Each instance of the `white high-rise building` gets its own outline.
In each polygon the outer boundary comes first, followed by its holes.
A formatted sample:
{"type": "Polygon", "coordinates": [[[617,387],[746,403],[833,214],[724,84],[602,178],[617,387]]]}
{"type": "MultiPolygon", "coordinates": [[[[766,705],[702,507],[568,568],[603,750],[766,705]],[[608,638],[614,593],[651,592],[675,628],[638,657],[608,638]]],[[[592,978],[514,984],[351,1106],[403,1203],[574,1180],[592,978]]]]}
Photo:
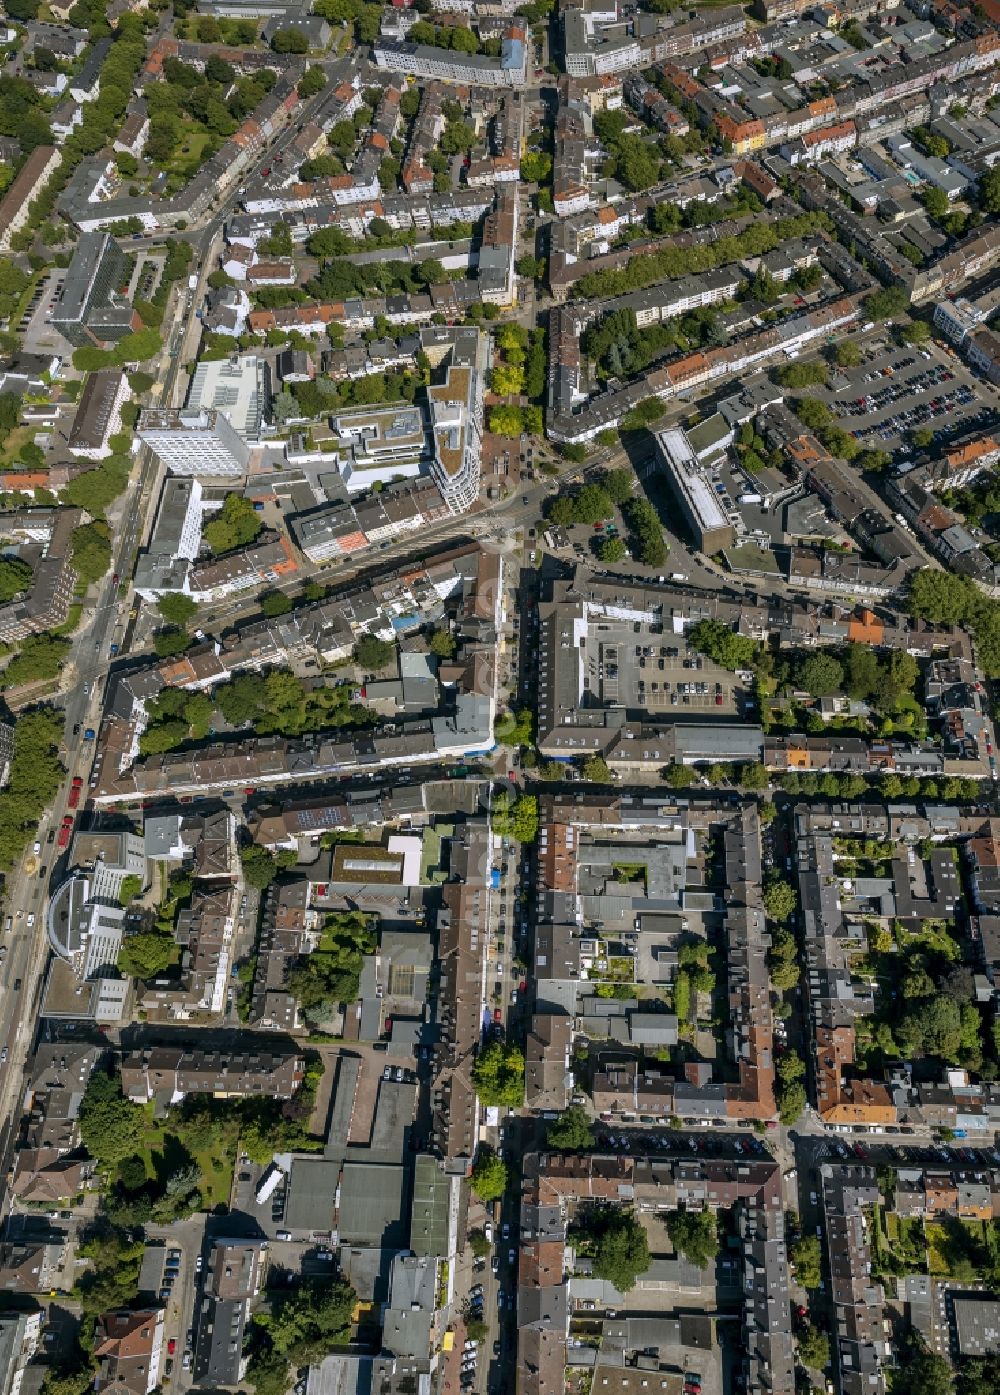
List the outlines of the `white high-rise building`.
{"type": "Polygon", "coordinates": [[[490,338],[476,329],[463,327],[458,329],[430,328],[421,331],[421,346],[434,368],[445,366],[444,381],[428,386],[427,395],[433,448],[431,475],[452,514],[463,514],[477,502],[480,488],[485,379],[490,338]]]}
{"type": "Polygon", "coordinates": [[[160,408],[143,411],[137,434],[175,474],[230,477],[243,475],[249,466],[250,448],[221,410],[160,408]]]}

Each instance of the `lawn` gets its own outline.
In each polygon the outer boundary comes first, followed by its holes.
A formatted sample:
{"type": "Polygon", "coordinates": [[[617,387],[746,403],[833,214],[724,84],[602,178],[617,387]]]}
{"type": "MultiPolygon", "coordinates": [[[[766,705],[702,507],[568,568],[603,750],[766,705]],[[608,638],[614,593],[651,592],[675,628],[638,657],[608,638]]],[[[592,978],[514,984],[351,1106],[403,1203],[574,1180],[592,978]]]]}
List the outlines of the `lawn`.
{"type": "MultiPolygon", "coordinates": [[[[966,1268],[971,1261],[973,1268],[979,1268],[975,1259],[985,1253],[985,1230],[981,1222],[950,1218],[947,1223],[928,1223],[924,1226],[927,1243],[929,1273],[933,1276],[956,1277],[956,1268],[966,1268]]],[[[962,1273],[963,1280],[968,1276],[962,1273]]]]}
{"type": "Polygon", "coordinates": [[[75,632],[79,624],[83,608],[81,602],[74,602],[69,608],[66,620],[59,626],[52,629],[50,633],[59,636],[70,636],[75,632]]]}
{"type": "Polygon", "coordinates": [[[163,168],[168,177],[167,188],[172,193],[184,187],[197,173],[206,158],[206,150],[212,142],[217,140],[209,131],[200,129],[192,123],[184,122],[185,133],[183,141],[163,168]]]}
{"type": "Polygon", "coordinates": [[[161,1181],[172,1172],[193,1162],[199,1171],[204,1210],[209,1210],[217,1205],[229,1203],[240,1128],[236,1122],[219,1121],[213,1139],[207,1145],[199,1147],[184,1141],[169,1126],[168,1121],[154,1118],[154,1103],[145,1105],[146,1128],[142,1153],[148,1178],[161,1181]]]}
{"type": "Polygon", "coordinates": [[[31,425],[17,426],[8,436],[4,445],[3,453],[0,457],[0,469],[21,471],[35,468],[17,460],[18,453],[24,445],[33,440],[38,427],[31,425]]]}

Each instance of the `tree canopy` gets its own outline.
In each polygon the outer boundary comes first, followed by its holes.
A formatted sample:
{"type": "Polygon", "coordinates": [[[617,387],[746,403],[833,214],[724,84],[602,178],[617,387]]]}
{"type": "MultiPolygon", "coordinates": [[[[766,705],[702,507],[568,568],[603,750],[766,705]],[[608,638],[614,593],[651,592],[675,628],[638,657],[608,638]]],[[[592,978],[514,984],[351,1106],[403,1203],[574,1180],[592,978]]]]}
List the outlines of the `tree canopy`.
{"type": "Polygon", "coordinates": [[[472,1077],[481,1103],[486,1106],[506,1106],[516,1108],[522,1106],[524,1095],[524,1056],[520,1049],[512,1044],[494,1040],[485,1045],[479,1054],[473,1068],[472,1077]]]}
{"type": "Polygon", "coordinates": [[[767,879],[763,894],[764,907],[769,918],[782,924],[788,921],[798,905],[797,893],[790,883],[778,873],[772,873],[767,879]]]}
{"type": "Polygon", "coordinates": [[[508,1175],[508,1170],[502,1158],[492,1148],[481,1146],[471,1172],[471,1188],[482,1202],[489,1202],[502,1196],[506,1190],[508,1175]]]}
{"type": "Polygon", "coordinates": [[[595,1133],[593,1125],[585,1109],[578,1105],[570,1105],[548,1128],[546,1139],[547,1146],[553,1149],[568,1151],[584,1151],[593,1147],[595,1140],[595,1133]]]}
{"type": "Polygon", "coordinates": [[[708,1208],[700,1211],[680,1210],[672,1212],[667,1217],[666,1225],[669,1237],[676,1250],[699,1268],[706,1268],[715,1256],[719,1247],[717,1222],[714,1215],[708,1208]]]}
{"type": "Polygon", "coordinates": [[[538,837],[539,819],[537,797],[529,794],[520,794],[512,801],[505,790],[501,790],[494,796],[492,811],[493,831],[501,837],[511,837],[521,843],[532,843],[538,837]]]}
{"type": "Polygon", "coordinates": [[[122,1094],[120,1076],[112,1076],[98,1068],[93,1072],[81,1101],[79,1115],[82,1142],[90,1155],[106,1168],[112,1167],[126,1157],[139,1151],[141,1144],[144,1116],[141,1107],[133,1103],[122,1094]]]}
{"type": "Polygon", "coordinates": [[[126,975],[145,980],[152,979],[165,971],[173,961],[175,948],[172,938],[150,931],[141,931],[124,938],[118,957],[118,967],[126,975]]]}
{"type": "Polygon", "coordinates": [[[257,539],[263,527],[260,516],[254,509],[252,503],[240,494],[230,493],[226,497],[220,512],[206,523],[203,530],[204,540],[216,555],[248,545],[257,539]]]}
{"type": "Polygon", "coordinates": [[[649,1268],[650,1256],[646,1231],[631,1210],[608,1207],[602,1207],[588,1214],[586,1224],[594,1240],[594,1253],[592,1267],[594,1276],[611,1283],[621,1293],[627,1293],[633,1288],[638,1277],[649,1268]]]}
{"type": "Polygon", "coordinates": [[[30,584],[33,572],[30,565],[17,557],[0,557],[0,603],[6,603],[27,589],[30,584]]]}
{"type": "Polygon", "coordinates": [[[157,607],[161,615],[174,626],[185,626],[197,613],[199,605],[189,596],[178,591],[161,596],[157,602],[157,607]]]}
{"type": "Polygon", "coordinates": [[[722,666],[733,671],[750,667],[757,654],[757,644],[750,638],[736,634],[720,621],[704,620],[692,627],[687,636],[690,645],[722,666]]]}
{"type": "Polygon", "coordinates": [[[354,649],[354,657],[357,663],[365,670],[378,671],[386,667],[395,655],[395,646],[393,642],[381,639],[373,635],[365,634],[357,642],[354,649]]]}
{"type": "Polygon", "coordinates": [[[72,541],[72,562],[81,583],[88,586],[101,580],[110,568],[112,553],[109,528],[106,523],[95,522],[78,526],[74,531],[72,541]]]}
{"type": "Polygon", "coordinates": [[[286,986],[299,1003],[304,1013],[315,1021],[331,1017],[341,1005],[356,1001],[359,994],[360,976],[365,955],[373,953],[378,943],[376,920],[356,911],[330,913],[326,918],[316,949],[299,960],[288,972],[286,986]]]}

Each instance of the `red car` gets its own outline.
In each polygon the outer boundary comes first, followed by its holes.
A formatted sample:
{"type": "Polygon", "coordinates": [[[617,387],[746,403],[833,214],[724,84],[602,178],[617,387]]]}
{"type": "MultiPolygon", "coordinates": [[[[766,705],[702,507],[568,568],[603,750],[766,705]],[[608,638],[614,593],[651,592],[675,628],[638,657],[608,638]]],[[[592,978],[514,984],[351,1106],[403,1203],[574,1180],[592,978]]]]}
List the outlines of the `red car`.
{"type": "Polygon", "coordinates": [[[176,1339],[171,1338],[168,1342],[168,1354],[173,1355],[176,1350],[176,1339]]]}
{"type": "Polygon", "coordinates": [[[526,992],[528,987],[526,979],[521,979],[518,990],[522,994],[526,992]]]}
{"type": "Polygon", "coordinates": [[[493,1020],[495,1024],[502,1024],[502,1013],[500,1008],[495,1008],[493,1012],[493,1020]]]}
{"type": "Polygon", "coordinates": [[[63,820],[57,840],[57,848],[62,849],[68,845],[73,824],[73,820],[71,816],[67,815],[63,820]]]}

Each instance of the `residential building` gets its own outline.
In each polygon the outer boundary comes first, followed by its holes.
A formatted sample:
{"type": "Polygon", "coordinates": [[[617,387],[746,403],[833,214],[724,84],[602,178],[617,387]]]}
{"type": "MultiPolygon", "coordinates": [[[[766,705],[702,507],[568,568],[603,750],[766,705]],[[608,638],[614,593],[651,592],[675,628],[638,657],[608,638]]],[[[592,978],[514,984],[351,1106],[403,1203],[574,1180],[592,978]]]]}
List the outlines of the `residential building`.
{"type": "Polygon", "coordinates": [[[524,86],[527,80],[528,48],[527,34],[523,22],[515,20],[507,28],[502,37],[502,49],[499,59],[477,54],[469,54],[380,37],[373,46],[372,54],[376,67],[387,71],[403,73],[418,78],[475,87],[513,88],[524,86]]]}
{"type": "Polygon", "coordinates": [[[94,1386],[97,1395],[108,1389],[127,1395],[148,1395],[158,1384],[164,1344],[163,1327],[165,1314],[162,1308],[106,1312],[97,1319],[94,1337],[94,1356],[98,1366],[94,1386]]]}
{"type": "Polygon", "coordinates": [[[230,1049],[157,1045],[127,1051],[122,1060],[121,1073],[123,1093],[137,1102],[146,1102],[157,1096],[176,1101],[191,1093],[207,1093],[223,1099],[255,1095],[289,1100],[295,1093],[304,1079],[304,1060],[292,1048],[281,1050],[269,1039],[266,1048],[254,1049],[244,1035],[230,1049]]]}
{"type": "Polygon", "coordinates": [[[34,1311],[22,1312],[11,1311],[0,1314],[0,1395],[20,1395],[26,1368],[38,1349],[42,1331],[43,1313],[40,1308],[34,1311]]]}
{"type": "Polygon", "coordinates": [[[0,201],[0,252],[9,252],[11,245],[11,239],[26,223],[31,202],[45,185],[49,177],[61,162],[61,154],[55,147],[44,145],[33,149],[24,164],[0,201]]]}
{"type": "Polygon", "coordinates": [[[421,331],[421,347],[430,360],[433,369],[444,368],[444,381],[432,383],[427,390],[433,450],[431,474],[452,514],[462,514],[478,501],[481,469],[485,382],[489,345],[488,337],[476,329],[452,329],[432,327],[421,331]]]}
{"type": "MultiPolygon", "coordinates": [[[[66,620],[74,597],[76,574],[72,564],[72,547],[73,533],[82,520],[82,512],[76,508],[38,509],[0,513],[0,538],[19,543],[18,554],[33,567],[28,591],[0,607],[0,642],[15,643],[28,635],[56,628],[66,620]]],[[[10,743],[4,741],[2,750],[10,743]]]]}
{"type": "Polygon", "coordinates": [[[121,431],[122,421],[121,409],[129,394],[127,379],[119,368],[105,368],[91,373],[87,378],[68,439],[67,448],[71,455],[96,461],[104,459],[114,452],[109,439],[121,431]]]}

